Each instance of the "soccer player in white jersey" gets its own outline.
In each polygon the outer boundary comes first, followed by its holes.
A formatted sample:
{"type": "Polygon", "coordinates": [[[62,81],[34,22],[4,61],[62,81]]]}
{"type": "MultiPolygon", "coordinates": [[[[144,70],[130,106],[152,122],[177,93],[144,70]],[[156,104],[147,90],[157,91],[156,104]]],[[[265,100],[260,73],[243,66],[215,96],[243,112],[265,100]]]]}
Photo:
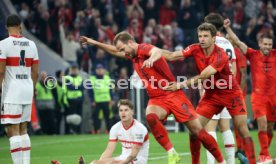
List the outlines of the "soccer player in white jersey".
{"type": "Polygon", "coordinates": [[[102,154],[99,160],[91,162],[94,164],[105,164],[109,163],[124,164],[134,163],[135,164],[146,164],[148,159],[149,147],[149,143],[148,132],[145,126],[141,123],[133,118],[134,112],[133,105],[130,101],[125,99],[121,99],[118,104],[119,114],[121,121],[117,123],[111,128],[109,136],[109,142],[105,150],[102,154]],[[117,141],[121,142],[122,146],[122,152],[120,156],[116,157],[111,157],[116,147],[117,141]]]}
{"type": "MultiPolygon", "coordinates": [[[[235,143],[232,131],[230,129],[230,121],[231,117],[227,109],[225,107],[220,114],[216,115],[213,116],[212,121],[211,119],[205,127],[205,128],[208,132],[211,135],[216,139],[217,139],[216,132],[217,125],[219,125],[219,128],[222,134],[225,148],[224,147],[226,154],[226,160],[228,164],[234,164],[235,162],[235,143]]],[[[233,46],[232,45],[228,40],[221,36],[221,32],[220,32],[223,28],[223,26],[224,20],[222,16],[216,13],[209,13],[204,19],[205,22],[213,24],[216,28],[217,30],[217,34],[215,44],[224,49],[229,57],[229,65],[231,70],[234,75],[236,75],[236,57],[233,46]]],[[[214,164],[215,160],[211,153],[207,151],[207,163],[210,164],[214,164]]]]}
{"type": "Polygon", "coordinates": [[[34,42],[21,36],[21,19],[16,15],[11,15],[7,17],[6,26],[10,37],[0,41],[0,83],[2,88],[1,107],[1,116],[0,114],[1,124],[5,125],[10,144],[10,152],[14,164],[30,164],[30,154],[31,144],[30,139],[27,133],[27,122],[29,122],[31,117],[31,111],[34,88],[38,74],[39,61],[37,48],[34,42]]]}

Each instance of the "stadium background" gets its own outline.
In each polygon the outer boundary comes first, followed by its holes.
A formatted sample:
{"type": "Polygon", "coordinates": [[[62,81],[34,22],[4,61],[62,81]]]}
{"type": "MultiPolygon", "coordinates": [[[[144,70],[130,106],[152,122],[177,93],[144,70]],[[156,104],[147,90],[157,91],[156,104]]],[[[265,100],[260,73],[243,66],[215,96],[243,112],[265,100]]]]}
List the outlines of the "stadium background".
{"type": "MultiPolygon", "coordinates": [[[[47,71],[49,75],[55,76],[56,71],[61,70],[66,71],[72,61],[68,62],[62,51],[62,47],[59,26],[62,21],[67,36],[71,34],[74,42],[78,42],[78,36],[85,35],[94,38],[103,42],[110,43],[117,32],[125,30],[134,35],[137,42],[146,42],[171,51],[182,48],[192,43],[197,42],[196,32],[196,28],[202,21],[204,16],[211,12],[218,12],[232,21],[232,27],[239,37],[243,41],[249,46],[254,48],[258,48],[256,38],[263,33],[268,32],[274,34],[276,12],[274,8],[276,1],[256,0],[189,0],[132,0],[39,0],[2,0],[0,3],[0,39],[7,37],[7,32],[5,28],[5,18],[12,13],[18,13],[24,21],[24,25],[23,35],[37,43],[41,63],[40,71],[47,71]]],[[[91,47],[81,47],[75,51],[76,59],[74,62],[78,63],[84,77],[95,73],[95,67],[98,63],[103,64],[113,79],[129,78],[133,71],[130,61],[120,59],[116,59],[111,57],[100,50],[90,46],[91,47]]],[[[137,108],[141,108],[141,113],[137,114],[144,123],[144,109],[147,103],[147,96],[144,90],[137,89],[131,90],[120,90],[116,88],[113,91],[113,99],[115,102],[120,98],[131,98],[135,103],[137,108]]],[[[189,77],[197,74],[192,58],[181,62],[175,62],[170,64],[171,68],[175,75],[185,75],[189,77]]],[[[90,133],[93,126],[93,122],[90,116],[93,111],[89,104],[91,103],[86,93],[83,110],[81,133],[90,133]]],[[[68,140],[70,143],[70,135],[63,138],[46,136],[38,137],[32,136],[33,141],[38,143],[50,140],[56,141],[68,140]]],[[[195,106],[199,98],[198,92],[192,88],[184,91],[195,106]]],[[[254,129],[255,124],[253,124],[249,97],[247,97],[247,103],[250,121],[248,120],[250,128],[254,129]]],[[[84,137],[88,142],[85,145],[94,144],[93,139],[99,136],[90,135],[84,137]]],[[[247,68],[248,95],[251,91],[250,70],[247,68]]],[[[63,144],[59,146],[55,144],[61,153],[67,151],[63,144]]],[[[114,113],[111,117],[114,121],[118,120],[116,113],[116,106],[113,106],[114,113]]],[[[2,143],[7,146],[7,138],[1,138],[1,149],[2,143]]],[[[63,125],[61,124],[61,130],[55,134],[64,134],[63,125]]],[[[1,153],[5,162],[8,157],[5,153],[1,153]]],[[[92,154],[89,150],[95,148],[92,146],[87,149],[87,154],[92,154]]],[[[47,156],[48,152],[55,152],[49,148],[44,155],[47,156]]],[[[101,141],[104,148],[105,142],[104,137],[101,141]]],[[[84,147],[78,147],[80,154],[84,147]]],[[[7,150],[4,145],[1,151],[7,150]]],[[[72,136],[72,140],[80,137],[72,136]]],[[[180,143],[181,139],[177,139],[177,143],[180,143]]],[[[187,148],[187,138],[185,139],[186,145],[187,148]]],[[[34,147],[33,156],[36,151],[34,147]]],[[[50,121],[56,118],[49,118],[50,121]]],[[[0,154],[0,164],[2,159],[0,154]]],[[[164,151],[156,150],[161,153],[164,151]]],[[[0,133],[3,134],[3,128],[0,133]]]]}

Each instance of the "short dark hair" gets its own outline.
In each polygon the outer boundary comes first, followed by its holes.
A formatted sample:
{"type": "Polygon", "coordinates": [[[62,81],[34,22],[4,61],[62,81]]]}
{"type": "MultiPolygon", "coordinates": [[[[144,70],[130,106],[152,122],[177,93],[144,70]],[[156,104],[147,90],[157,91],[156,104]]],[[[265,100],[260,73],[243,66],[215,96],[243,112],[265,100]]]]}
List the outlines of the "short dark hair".
{"type": "Polygon", "coordinates": [[[258,41],[259,41],[265,38],[272,39],[273,41],[274,37],[274,36],[268,33],[263,33],[265,34],[260,35],[258,39],[258,41]]]}
{"type": "Polygon", "coordinates": [[[130,100],[126,99],[120,99],[118,103],[118,109],[121,105],[125,105],[128,106],[132,111],[134,109],[134,105],[133,104],[130,100]]]}
{"type": "Polygon", "coordinates": [[[197,32],[202,31],[210,31],[211,35],[212,36],[214,36],[212,37],[216,36],[217,31],[214,25],[213,25],[209,23],[202,23],[199,27],[198,25],[197,32]]]}
{"type": "Polygon", "coordinates": [[[212,13],[208,14],[206,17],[205,15],[204,22],[209,23],[214,25],[218,31],[221,31],[223,29],[224,21],[223,17],[219,14],[217,13],[212,13]]]}
{"type": "Polygon", "coordinates": [[[13,27],[20,26],[21,22],[21,20],[19,16],[14,14],[13,14],[11,15],[10,15],[7,17],[6,24],[7,27],[13,27]]]}
{"type": "Polygon", "coordinates": [[[128,40],[131,40],[135,42],[135,38],[134,40],[133,36],[131,36],[128,32],[124,31],[122,32],[121,32],[117,34],[116,35],[113,40],[113,44],[116,45],[119,40],[123,42],[123,43],[127,43],[128,40]]]}

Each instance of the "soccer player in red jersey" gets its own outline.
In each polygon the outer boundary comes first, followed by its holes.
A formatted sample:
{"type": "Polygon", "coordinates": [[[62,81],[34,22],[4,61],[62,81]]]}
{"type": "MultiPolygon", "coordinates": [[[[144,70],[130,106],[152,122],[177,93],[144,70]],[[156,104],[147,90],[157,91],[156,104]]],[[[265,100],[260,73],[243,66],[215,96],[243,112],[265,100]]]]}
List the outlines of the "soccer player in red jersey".
{"type": "Polygon", "coordinates": [[[143,82],[149,96],[150,97],[146,111],[146,120],[153,135],[157,141],[168,153],[168,164],[179,162],[179,157],[174,149],[167,132],[161,121],[165,121],[168,115],[173,114],[178,122],[184,123],[189,129],[191,134],[197,137],[203,144],[213,155],[219,163],[223,163],[224,159],[214,138],[207,133],[201,125],[193,106],[189,100],[188,100],[183,91],[177,90],[179,91],[169,92],[162,89],[170,82],[177,82],[169,68],[165,58],[158,59],[154,65],[150,68],[145,67],[144,63],[149,57],[160,56],[158,55],[167,52],[149,44],[140,44],[136,43],[132,36],[126,32],[121,32],[116,35],[113,41],[115,46],[102,43],[84,36],[80,37],[80,42],[96,46],[113,55],[119,57],[129,58],[132,62],[135,70],[143,82]]]}
{"type": "Polygon", "coordinates": [[[259,161],[263,162],[271,160],[271,157],[269,151],[269,147],[271,143],[273,136],[273,129],[276,119],[276,75],[276,50],[272,49],[273,43],[273,37],[267,34],[262,35],[258,40],[258,44],[261,50],[255,50],[250,48],[237,37],[231,29],[230,25],[231,23],[229,19],[225,19],[224,26],[229,36],[233,41],[240,49],[246,56],[250,63],[250,67],[252,74],[252,83],[253,85],[251,97],[252,109],[254,114],[254,118],[257,120],[258,128],[258,133],[259,141],[261,149],[259,156],[259,161]]]}
{"type": "MultiPolygon", "coordinates": [[[[213,116],[213,115],[219,113],[225,107],[227,108],[233,119],[234,124],[238,129],[243,139],[243,143],[246,148],[246,154],[250,163],[251,164],[255,164],[256,162],[253,142],[246,123],[247,117],[246,107],[243,98],[241,90],[236,81],[234,80],[228,64],[228,57],[223,49],[215,45],[216,29],[213,24],[203,23],[197,28],[198,34],[199,44],[192,44],[182,51],[178,51],[171,53],[163,53],[167,60],[171,61],[183,59],[187,57],[193,56],[198,70],[201,74],[182,82],[173,82],[169,85],[163,88],[169,91],[175,91],[188,86],[193,86],[201,82],[202,82],[205,92],[196,109],[201,123],[204,127],[213,116]]],[[[200,142],[197,137],[191,137],[190,145],[191,144],[192,159],[195,164],[200,159],[200,142]]],[[[161,56],[154,56],[145,61],[146,67],[150,67],[161,56]]],[[[159,53],[154,55],[160,55],[159,53]]]]}

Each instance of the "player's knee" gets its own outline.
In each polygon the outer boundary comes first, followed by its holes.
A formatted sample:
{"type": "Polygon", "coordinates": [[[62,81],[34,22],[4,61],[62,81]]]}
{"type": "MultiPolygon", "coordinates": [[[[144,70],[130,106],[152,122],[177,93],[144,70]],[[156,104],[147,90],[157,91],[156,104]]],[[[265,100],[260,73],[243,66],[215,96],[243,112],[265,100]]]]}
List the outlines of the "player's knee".
{"type": "Polygon", "coordinates": [[[148,123],[150,127],[155,125],[158,120],[159,122],[159,120],[158,116],[154,113],[149,113],[151,114],[147,114],[146,117],[147,123],[148,123]]]}
{"type": "Polygon", "coordinates": [[[250,135],[247,125],[241,125],[243,126],[239,126],[238,129],[239,133],[242,138],[250,137],[250,135]]]}
{"type": "Polygon", "coordinates": [[[259,131],[266,131],[267,129],[267,121],[262,119],[258,119],[260,120],[257,120],[258,128],[259,131]]]}

